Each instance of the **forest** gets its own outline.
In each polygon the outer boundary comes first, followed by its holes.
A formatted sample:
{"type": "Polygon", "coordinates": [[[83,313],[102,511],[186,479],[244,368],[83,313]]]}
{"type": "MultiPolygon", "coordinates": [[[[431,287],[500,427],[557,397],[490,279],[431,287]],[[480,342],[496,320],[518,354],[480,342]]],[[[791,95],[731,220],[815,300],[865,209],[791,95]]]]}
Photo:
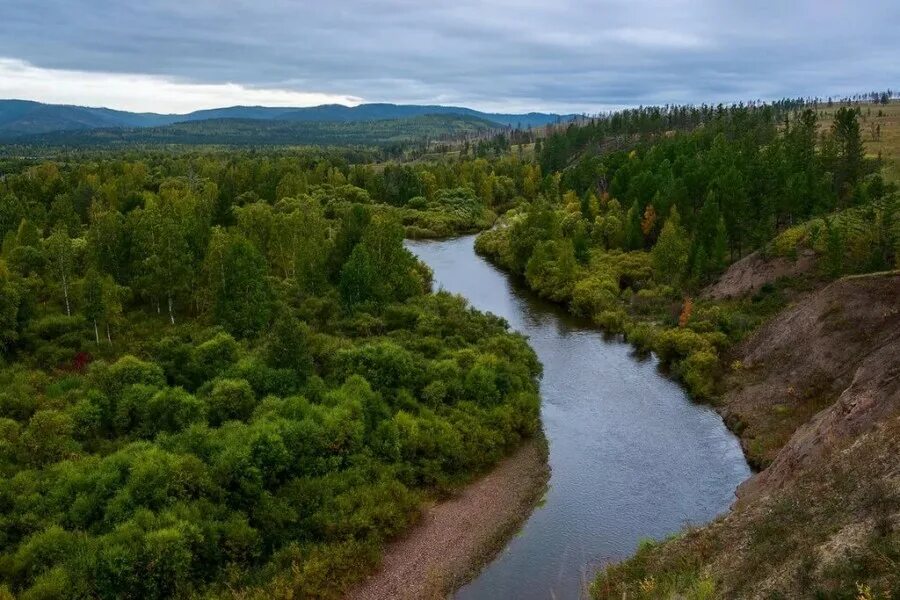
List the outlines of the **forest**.
{"type": "MultiPolygon", "coordinates": [[[[637,112],[584,127],[571,126],[544,139],[537,161],[546,169],[567,165],[543,178],[540,198],[520,204],[503,216],[499,226],[479,236],[476,248],[489,259],[524,278],[532,289],[646,350],[652,350],[697,399],[714,400],[724,351],[785,305],[785,291],[769,284],[750,300],[715,301],[698,296],[730,264],[758,249],[766,256],[794,257],[807,249],[820,257],[814,280],[897,268],[900,251],[900,218],[896,185],[884,180],[877,160],[866,157],[857,107],[838,107],[831,123],[820,123],[814,107],[784,103],[759,107],[637,112]],[[676,134],[680,122],[692,129],[676,134]]],[[[809,277],[780,282],[782,286],[810,286],[809,277]]]]}
{"type": "Polygon", "coordinates": [[[249,118],[215,118],[148,127],[107,127],[91,129],[75,129],[34,134],[5,135],[0,129],[0,139],[6,138],[8,142],[32,146],[121,148],[164,145],[187,146],[197,145],[256,146],[336,145],[341,146],[384,146],[429,140],[455,139],[467,135],[480,135],[503,129],[503,125],[475,116],[456,114],[428,114],[411,117],[362,121],[297,121],[273,119],[269,120],[249,118]]]}
{"type": "MultiPolygon", "coordinates": [[[[431,273],[403,245],[403,239],[482,231],[476,249],[544,296],[656,355],[698,400],[715,402],[727,350],[787,303],[785,287],[898,267],[900,240],[897,189],[865,153],[859,108],[842,106],[825,122],[818,107],[798,100],[765,105],[642,108],[550,128],[544,138],[518,132],[458,144],[454,150],[409,162],[386,160],[382,148],[209,149],[131,148],[118,151],[61,151],[50,158],[7,155],[0,167],[0,598],[336,597],[374,568],[384,544],[412,525],[423,502],[447,493],[482,473],[539,428],[538,361],[525,340],[497,318],[473,311],[462,298],[431,292],[431,273]],[[815,274],[764,289],[744,300],[707,300],[699,292],[733,262],[755,251],[771,257],[813,252],[819,258],[815,274]]],[[[747,458],[764,468],[765,448],[747,458]]]]}
{"type": "MultiPolygon", "coordinates": [[[[0,288],[0,598],[335,597],[374,567],[384,542],[410,526],[424,500],[441,496],[487,468],[539,428],[537,382],[541,369],[530,347],[498,318],[474,312],[461,298],[430,292],[430,272],[403,247],[404,219],[423,227],[472,228],[486,206],[476,191],[499,181],[491,203],[512,199],[511,180],[480,160],[424,168],[355,166],[325,151],[285,154],[148,153],[130,158],[88,155],[47,162],[13,161],[0,180],[0,227],[3,236],[0,288]]],[[[498,168],[508,172],[530,168],[511,161],[498,168]]]]}

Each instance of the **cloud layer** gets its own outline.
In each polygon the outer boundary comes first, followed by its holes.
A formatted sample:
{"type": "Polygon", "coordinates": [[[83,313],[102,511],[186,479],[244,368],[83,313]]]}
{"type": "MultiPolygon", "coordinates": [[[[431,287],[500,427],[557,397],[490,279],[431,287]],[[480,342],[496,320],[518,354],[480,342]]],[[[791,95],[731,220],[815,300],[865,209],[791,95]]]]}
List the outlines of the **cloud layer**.
{"type": "Polygon", "coordinates": [[[0,29],[0,95],[145,110],[177,111],[239,103],[308,105],[324,102],[386,101],[462,104],[484,109],[584,111],[648,103],[717,101],[850,92],[894,86],[900,81],[900,4],[894,0],[797,0],[793,2],[694,0],[504,0],[443,3],[406,0],[336,0],[327,3],[308,0],[145,0],[131,3],[106,0],[5,0],[0,29]]]}

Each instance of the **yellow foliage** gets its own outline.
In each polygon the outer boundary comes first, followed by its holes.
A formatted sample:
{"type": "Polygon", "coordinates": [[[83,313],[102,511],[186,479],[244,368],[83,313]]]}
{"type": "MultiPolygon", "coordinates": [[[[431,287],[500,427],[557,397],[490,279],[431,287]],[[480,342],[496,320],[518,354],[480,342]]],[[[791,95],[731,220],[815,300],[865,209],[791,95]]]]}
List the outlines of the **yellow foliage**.
{"type": "Polygon", "coordinates": [[[795,255],[799,247],[807,239],[807,228],[803,225],[799,225],[785,230],[774,240],[774,247],[775,251],[778,256],[791,256],[795,255]]]}

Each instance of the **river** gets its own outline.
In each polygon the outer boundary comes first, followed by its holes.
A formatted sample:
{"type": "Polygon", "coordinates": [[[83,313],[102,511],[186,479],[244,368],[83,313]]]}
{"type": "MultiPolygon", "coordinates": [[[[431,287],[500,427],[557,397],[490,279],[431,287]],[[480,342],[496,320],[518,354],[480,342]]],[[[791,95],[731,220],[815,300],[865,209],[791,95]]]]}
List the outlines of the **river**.
{"type": "Polygon", "coordinates": [[[526,335],[545,369],[541,384],[543,428],[549,443],[550,482],[545,500],[530,516],[519,533],[481,574],[455,594],[458,600],[513,599],[517,600],[572,599],[580,597],[599,565],[631,555],[642,538],[662,538],[689,524],[702,524],[728,509],[738,484],[751,474],[737,441],[713,410],[690,400],[680,386],[659,372],[656,359],[638,357],[627,343],[606,337],[588,322],[568,315],[561,307],[542,300],[474,253],[474,235],[447,240],[406,242],[409,249],[433,269],[435,286],[463,296],[476,308],[505,318],[512,328],[526,335]]]}

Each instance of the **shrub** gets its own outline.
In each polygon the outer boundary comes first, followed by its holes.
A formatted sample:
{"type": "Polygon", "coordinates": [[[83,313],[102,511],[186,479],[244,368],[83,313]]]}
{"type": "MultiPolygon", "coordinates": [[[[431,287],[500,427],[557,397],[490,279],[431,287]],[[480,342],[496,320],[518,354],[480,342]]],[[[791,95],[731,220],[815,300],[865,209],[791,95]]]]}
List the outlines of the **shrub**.
{"type": "Polygon", "coordinates": [[[212,425],[218,425],[228,420],[248,420],[256,405],[256,398],[249,382],[243,379],[222,379],[215,382],[207,399],[209,410],[209,420],[212,425]]]}
{"type": "Polygon", "coordinates": [[[162,369],[156,364],[143,361],[131,355],[124,355],[111,365],[101,362],[97,362],[92,365],[89,375],[106,394],[112,398],[117,398],[125,387],[135,384],[142,384],[157,387],[165,386],[165,379],[162,369]]]}
{"type": "Polygon", "coordinates": [[[74,333],[80,337],[86,324],[82,316],[68,316],[59,314],[46,316],[32,322],[29,327],[29,333],[42,340],[50,341],[67,336],[74,333]]]}
{"type": "Polygon", "coordinates": [[[616,334],[624,332],[626,324],[628,320],[628,316],[624,309],[619,308],[614,310],[606,310],[594,316],[595,323],[609,333],[616,334]]]}
{"type": "Polygon", "coordinates": [[[300,387],[301,381],[295,371],[290,369],[277,369],[269,366],[260,360],[253,358],[241,359],[227,374],[229,377],[241,379],[248,381],[257,397],[261,397],[272,394],[280,396],[288,396],[296,392],[300,387]]]}
{"type": "Polygon", "coordinates": [[[807,226],[804,224],[786,229],[779,235],[775,239],[772,244],[773,251],[777,256],[795,258],[801,244],[805,242],[807,238],[807,226]]]}
{"type": "Polygon", "coordinates": [[[710,400],[714,394],[715,375],[719,367],[719,363],[717,355],[707,350],[701,350],[690,353],[678,366],[679,375],[691,393],[696,398],[702,400],[710,400]]]}
{"type": "Polygon", "coordinates": [[[589,317],[607,310],[613,309],[618,302],[619,287],[615,279],[608,275],[592,275],[580,280],[573,286],[571,306],[576,314],[589,317]]]}
{"type": "Polygon", "coordinates": [[[704,336],[689,329],[674,328],[661,331],[655,338],[653,349],[663,364],[670,364],[677,360],[686,357],[693,352],[710,349],[711,344],[704,336]]]}
{"type": "Polygon", "coordinates": [[[70,416],[57,410],[40,410],[33,415],[21,436],[19,442],[23,458],[28,462],[36,466],[41,466],[58,461],[78,450],[78,445],[73,438],[74,424],[70,416]]]}
{"type": "Polygon", "coordinates": [[[193,369],[196,375],[197,383],[207,381],[222,374],[237,361],[240,347],[237,341],[228,333],[220,332],[210,339],[198,345],[194,349],[192,357],[193,369]]]}
{"type": "Polygon", "coordinates": [[[275,321],[269,333],[265,351],[266,361],[271,367],[290,369],[305,377],[311,373],[313,366],[310,350],[310,332],[308,326],[297,319],[285,310],[275,321]]]}
{"type": "Polygon", "coordinates": [[[642,351],[649,351],[654,349],[658,332],[657,328],[650,324],[640,322],[625,325],[625,336],[628,341],[637,348],[642,351]]]}
{"type": "Polygon", "coordinates": [[[55,600],[62,598],[70,597],[72,582],[68,572],[63,566],[58,566],[36,577],[32,586],[26,590],[21,596],[21,600],[55,600]]]}
{"type": "Polygon", "coordinates": [[[204,422],[206,418],[207,406],[203,401],[188,393],[182,388],[166,388],[155,393],[141,409],[141,430],[145,436],[151,437],[160,432],[177,432],[194,423],[204,422]]]}
{"type": "Polygon", "coordinates": [[[337,378],[342,379],[351,374],[361,375],[377,389],[385,391],[397,388],[417,389],[420,383],[422,374],[422,366],[409,351],[393,342],[383,341],[339,352],[339,362],[342,366],[337,378]]]}
{"type": "Polygon", "coordinates": [[[20,545],[13,558],[13,568],[18,577],[31,578],[46,571],[69,558],[75,550],[77,543],[77,535],[64,529],[58,525],[52,525],[42,531],[32,534],[20,545]]]}

